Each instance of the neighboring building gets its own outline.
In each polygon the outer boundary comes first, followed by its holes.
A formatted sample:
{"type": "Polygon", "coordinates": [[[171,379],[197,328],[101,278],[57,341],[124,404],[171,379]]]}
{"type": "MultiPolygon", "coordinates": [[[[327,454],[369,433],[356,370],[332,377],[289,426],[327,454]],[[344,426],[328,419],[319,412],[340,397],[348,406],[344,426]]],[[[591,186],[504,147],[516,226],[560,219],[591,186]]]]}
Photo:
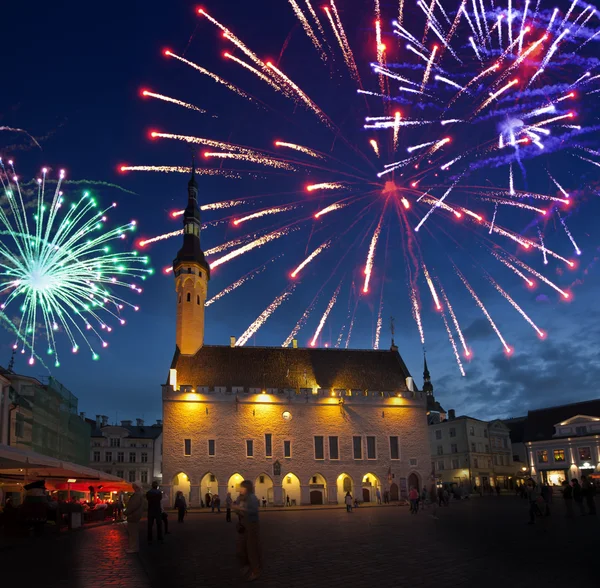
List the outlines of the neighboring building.
{"type": "Polygon", "coordinates": [[[524,439],[527,450],[529,467],[532,477],[538,481],[558,485],[564,480],[569,480],[586,475],[600,478],[600,400],[589,401],[529,411],[526,422],[524,439]]]}
{"type": "Polygon", "coordinates": [[[516,473],[512,458],[512,450],[508,427],[498,420],[488,422],[466,416],[455,417],[455,410],[449,410],[447,420],[429,425],[432,467],[438,480],[445,484],[455,484],[468,490],[475,487],[490,488],[499,485],[504,489],[510,489],[514,487],[516,473]]]}
{"type": "Polygon", "coordinates": [[[135,427],[131,420],[123,420],[120,425],[109,425],[107,416],[97,415],[96,421],[88,420],[92,429],[90,446],[88,446],[90,466],[107,474],[111,474],[131,483],[136,482],[148,489],[154,480],[161,482],[162,477],[162,437],[163,429],[161,420],[150,426],[145,425],[143,419],[137,419],[135,427]]]}
{"type": "Polygon", "coordinates": [[[204,345],[204,310],[210,271],[200,245],[200,214],[197,185],[193,171],[188,187],[188,204],[184,214],[184,243],[173,263],[177,305],[176,350],[162,395],[164,425],[163,488],[172,495],[181,489],[194,507],[216,492],[224,500],[228,491],[235,497],[244,478],[254,481],[258,497],[278,506],[288,501],[298,504],[341,503],[347,491],[360,500],[375,501],[377,488],[389,491],[393,500],[407,494],[409,485],[419,487],[430,480],[430,466],[425,394],[416,390],[409,372],[393,342],[390,350],[300,349],[294,340],[293,348],[236,346],[233,338],[228,346],[204,345]]]}
{"type": "Polygon", "coordinates": [[[28,450],[80,465],[88,465],[90,430],[82,415],[78,415],[78,399],[56,379],[50,377],[44,382],[0,368],[0,374],[4,382],[2,389],[0,419],[1,442],[7,445],[28,450]]]}

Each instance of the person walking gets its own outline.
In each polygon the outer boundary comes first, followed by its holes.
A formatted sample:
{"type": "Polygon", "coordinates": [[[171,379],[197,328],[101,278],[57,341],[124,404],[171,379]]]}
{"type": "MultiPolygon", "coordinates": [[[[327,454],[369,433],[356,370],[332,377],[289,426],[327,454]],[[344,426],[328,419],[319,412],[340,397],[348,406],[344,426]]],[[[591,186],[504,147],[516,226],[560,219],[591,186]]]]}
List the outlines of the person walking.
{"type": "Polygon", "coordinates": [[[581,516],[586,515],[585,506],[583,501],[584,497],[583,490],[578,481],[575,477],[572,481],[573,491],[573,498],[580,512],[581,516]]]}
{"type": "Polygon", "coordinates": [[[381,492],[379,488],[377,488],[376,491],[376,496],[377,504],[382,504],[381,492]]]}
{"type": "Polygon", "coordinates": [[[413,514],[417,514],[418,512],[418,508],[419,494],[415,487],[411,487],[409,493],[410,509],[410,513],[413,514]]]}
{"type": "Polygon", "coordinates": [[[152,489],[146,493],[146,499],[148,503],[148,526],[147,533],[148,543],[152,544],[154,522],[156,522],[157,532],[157,538],[160,544],[163,541],[161,507],[162,497],[162,493],[158,488],[158,482],[154,481],[152,484],[152,489]]]}
{"type": "Polygon", "coordinates": [[[571,485],[564,479],[562,483],[562,489],[563,487],[562,493],[565,505],[566,511],[566,518],[573,518],[574,514],[573,509],[573,489],[571,485]]]}
{"type": "Polygon", "coordinates": [[[345,496],[345,503],[347,511],[348,512],[352,512],[353,504],[353,500],[351,495],[349,491],[348,490],[345,496]]]}
{"type": "Polygon", "coordinates": [[[183,523],[184,519],[187,509],[187,503],[182,491],[177,491],[175,500],[174,507],[178,512],[178,523],[183,523]]]}
{"type": "Polygon", "coordinates": [[[440,486],[437,490],[438,505],[439,507],[443,506],[444,502],[444,492],[443,487],[440,486]]]}
{"type": "Polygon", "coordinates": [[[129,554],[139,553],[139,524],[142,516],[143,508],[143,500],[142,489],[140,485],[134,483],[133,486],[134,492],[133,494],[127,503],[125,514],[126,514],[128,537],[128,549],[125,551],[129,554]]]}
{"type": "Polygon", "coordinates": [[[581,475],[581,483],[583,495],[588,507],[589,513],[591,515],[596,515],[595,497],[596,489],[594,484],[585,475],[581,475]]]}
{"type": "Polygon", "coordinates": [[[221,503],[219,495],[217,493],[212,499],[213,511],[213,513],[215,508],[217,509],[217,513],[220,514],[221,513],[220,508],[220,503],[221,503]]]}
{"type": "Polygon", "coordinates": [[[248,581],[255,581],[260,577],[261,571],[261,555],[259,531],[259,513],[260,505],[258,499],[255,494],[252,482],[248,480],[244,480],[240,486],[240,495],[237,502],[233,507],[238,517],[237,532],[237,551],[239,560],[242,567],[242,572],[248,581]]]}
{"type": "Polygon", "coordinates": [[[529,508],[529,515],[530,519],[528,524],[532,525],[535,524],[535,517],[543,514],[540,508],[540,503],[544,504],[543,503],[543,499],[541,496],[540,490],[533,479],[531,477],[527,482],[526,489],[527,487],[527,493],[529,508]]]}
{"type": "Polygon", "coordinates": [[[228,492],[225,500],[226,512],[226,522],[231,522],[231,510],[233,501],[232,500],[231,494],[232,493],[228,492]]]}

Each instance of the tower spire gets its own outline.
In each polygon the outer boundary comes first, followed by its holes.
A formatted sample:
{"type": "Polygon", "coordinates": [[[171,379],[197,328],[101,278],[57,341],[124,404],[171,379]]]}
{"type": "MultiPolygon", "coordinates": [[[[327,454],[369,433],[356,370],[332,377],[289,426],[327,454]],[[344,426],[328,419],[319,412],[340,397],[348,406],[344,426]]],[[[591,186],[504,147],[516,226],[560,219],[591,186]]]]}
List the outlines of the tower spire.
{"type": "Polygon", "coordinates": [[[433,386],[431,382],[431,378],[427,363],[426,354],[425,348],[423,351],[424,359],[424,364],[423,379],[424,383],[423,386],[423,390],[428,396],[433,395],[433,386]]]}
{"type": "Polygon", "coordinates": [[[203,346],[204,328],[204,304],[206,299],[208,283],[210,279],[210,267],[201,248],[200,236],[201,230],[201,215],[198,199],[198,184],[196,180],[195,160],[192,155],[192,163],[191,176],[188,182],[188,200],[183,217],[183,244],[173,262],[173,267],[177,296],[177,324],[176,341],[179,352],[183,355],[194,355],[203,346]]]}

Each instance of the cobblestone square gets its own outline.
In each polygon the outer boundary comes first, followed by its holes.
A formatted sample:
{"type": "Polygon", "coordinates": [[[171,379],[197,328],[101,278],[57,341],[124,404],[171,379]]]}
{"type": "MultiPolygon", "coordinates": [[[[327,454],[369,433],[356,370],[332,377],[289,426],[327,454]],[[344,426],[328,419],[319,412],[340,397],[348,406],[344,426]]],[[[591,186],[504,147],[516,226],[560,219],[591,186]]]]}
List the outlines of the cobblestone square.
{"type": "MultiPolygon", "coordinates": [[[[562,500],[554,500],[551,518],[529,527],[527,502],[512,496],[474,498],[439,509],[434,519],[432,507],[413,517],[406,507],[362,507],[350,514],[341,509],[294,510],[262,513],[261,527],[265,572],[254,585],[268,587],[321,587],[426,586],[558,586],[562,584],[597,585],[598,573],[595,560],[600,532],[600,521],[594,516],[565,519],[562,500]]],[[[225,523],[225,514],[190,513],[182,525],[171,514],[170,531],[163,544],[148,545],[145,539],[145,520],[142,524],[140,555],[125,555],[126,524],[119,524],[34,540],[30,544],[4,548],[0,554],[3,585],[92,588],[119,586],[130,588],[167,588],[243,586],[235,556],[235,523],[225,523]]]]}

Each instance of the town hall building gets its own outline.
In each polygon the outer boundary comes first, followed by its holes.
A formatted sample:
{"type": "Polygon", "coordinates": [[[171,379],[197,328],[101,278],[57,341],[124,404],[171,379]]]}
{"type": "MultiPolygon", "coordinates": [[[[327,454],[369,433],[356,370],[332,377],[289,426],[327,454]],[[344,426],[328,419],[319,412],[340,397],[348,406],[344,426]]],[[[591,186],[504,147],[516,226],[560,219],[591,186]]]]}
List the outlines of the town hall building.
{"type": "Polygon", "coordinates": [[[166,384],[162,385],[163,415],[163,490],[171,497],[180,489],[193,507],[218,493],[223,502],[229,491],[234,499],[244,478],[254,482],[258,498],[274,505],[299,504],[341,504],[347,492],[360,501],[373,502],[387,492],[392,501],[406,496],[411,486],[419,488],[432,482],[427,413],[434,400],[430,394],[418,390],[393,341],[390,350],[367,350],[298,348],[296,340],[291,347],[237,347],[232,337],[227,345],[209,345],[204,342],[205,301],[211,273],[200,244],[201,224],[197,182],[193,171],[188,186],[188,203],[184,215],[184,242],[173,263],[177,306],[176,348],[166,384]]]}

